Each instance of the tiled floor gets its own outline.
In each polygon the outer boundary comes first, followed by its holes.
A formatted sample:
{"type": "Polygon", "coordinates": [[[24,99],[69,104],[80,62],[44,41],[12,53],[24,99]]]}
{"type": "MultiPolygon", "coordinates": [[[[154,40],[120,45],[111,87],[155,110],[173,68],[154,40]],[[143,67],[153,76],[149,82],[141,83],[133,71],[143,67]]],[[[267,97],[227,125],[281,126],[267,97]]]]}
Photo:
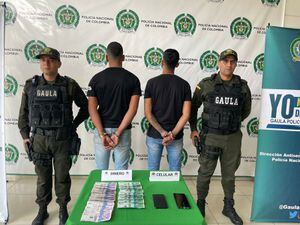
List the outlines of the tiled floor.
{"type": "MultiPolygon", "coordinates": [[[[35,216],[37,211],[37,206],[34,201],[35,201],[36,176],[8,176],[9,181],[7,184],[8,190],[9,212],[10,216],[9,225],[30,225],[32,220],[35,216]]],[[[231,224],[229,220],[221,214],[223,203],[223,191],[220,182],[220,178],[213,178],[210,187],[210,191],[207,200],[206,220],[208,225],[219,224],[231,224]]],[[[244,224],[251,224],[249,218],[250,218],[253,184],[253,180],[238,180],[236,183],[236,192],[235,197],[236,205],[236,209],[244,221],[244,224]]],[[[71,192],[72,200],[68,206],[70,211],[86,179],[86,176],[74,176],[72,179],[72,185],[71,192]]],[[[54,200],[49,206],[49,212],[50,216],[45,223],[47,225],[58,225],[58,207],[54,200]]],[[[195,200],[196,198],[196,177],[185,177],[186,182],[195,200]]],[[[253,224],[258,225],[261,223],[254,223],[253,224]]],[[[266,223],[269,225],[274,225],[271,223],[266,223]]]]}

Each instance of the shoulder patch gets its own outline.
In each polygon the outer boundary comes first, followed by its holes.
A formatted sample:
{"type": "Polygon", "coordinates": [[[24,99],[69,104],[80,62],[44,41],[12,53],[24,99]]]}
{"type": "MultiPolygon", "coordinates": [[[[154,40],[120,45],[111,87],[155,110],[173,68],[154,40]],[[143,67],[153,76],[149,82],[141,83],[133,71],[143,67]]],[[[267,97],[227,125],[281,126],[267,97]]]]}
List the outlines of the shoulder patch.
{"type": "Polygon", "coordinates": [[[234,73],[234,77],[236,77],[238,79],[242,80],[240,76],[239,75],[235,75],[234,73]]]}
{"type": "Polygon", "coordinates": [[[205,77],[207,78],[203,78],[202,81],[203,82],[212,80],[211,79],[211,77],[205,77]]]}
{"type": "Polygon", "coordinates": [[[32,82],[32,78],[28,79],[25,81],[25,84],[30,83],[32,82]]]}
{"type": "Polygon", "coordinates": [[[76,81],[72,78],[68,76],[64,76],[66,80],[70,83],[75,83],[76,81]]]}
{"type": "Polygon", "coordinates": [[[215,78],[216,78],[218,74],[216,72],[214,75],[213,73],[210,77],[210,80],[215,80],[215,78]]]}
{"type": "Polygon", "coordinates": [[[63,77],[69,80],[74,80],[72,78],[68,76],[65,76],[63,77]]]}
{"type": "Polygon", "coordinates": [[[241,79],[241,81],[242,85],[246,85],[247,83],[247,81],[243,79],[241,79]]]}

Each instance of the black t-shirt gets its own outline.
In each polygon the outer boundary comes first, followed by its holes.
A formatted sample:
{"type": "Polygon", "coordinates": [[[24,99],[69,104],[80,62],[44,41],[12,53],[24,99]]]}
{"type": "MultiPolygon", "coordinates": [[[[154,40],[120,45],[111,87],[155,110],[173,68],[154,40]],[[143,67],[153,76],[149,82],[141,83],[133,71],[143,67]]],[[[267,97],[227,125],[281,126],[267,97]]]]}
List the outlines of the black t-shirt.
{"type": "MultiPolygon", "coordinates": [[[[109,67],[95,75],[91,80],[89,84],[89,89],[87,93],[88,96],[97,97],[98,102],[99,106],[98,111],[104,128],[117,128],[122,121],[124,116],[128,110],[130,102],[131,96],[136,95],[141,95],[141,88],[139,79],[135,75],[123,68],[109,67]]],[[[131,123],[127,128],[127,129],[131,129],[131,123]]]]}
{"type": "MultiPolygon", "coordinates": [[[[176,125],[182,115],[182,112],[184,101],[191,101],[191,89],[189,83],[183,79],[176,75],[163,74],[153,78],[148,81],[146,87],[145,91],[144,98],[151,98],[152,104],[152,113],[160,125],[167,131],[171,131],[176,125]]],[[[150,125],[147,135],[154,138],[161,138],[160,133],[154,128],[150,125]]],[[[183,129],[177,134],[176,139],[179,139],[183,137],[183,129]]]]}

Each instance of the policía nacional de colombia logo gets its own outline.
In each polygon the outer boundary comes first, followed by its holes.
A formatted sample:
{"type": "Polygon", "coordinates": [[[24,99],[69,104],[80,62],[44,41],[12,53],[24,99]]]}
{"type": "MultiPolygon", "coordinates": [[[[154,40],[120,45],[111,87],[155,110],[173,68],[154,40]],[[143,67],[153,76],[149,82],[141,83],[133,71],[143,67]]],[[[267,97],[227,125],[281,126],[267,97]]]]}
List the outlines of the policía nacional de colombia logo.
{"type": "Polygon", "coordinates": [[[261,0],[263,4],[270,6],[278,6],[280,2],[280,0],[261,0]]]}
{"type": "Polygon", "coordinates": [[[91,133],[95,133],[96,131],[95,127],[90,117],[84,121],[84,125],[87,132],[91,133]]]}
{"type": "Polygon", "coordinates": [[[207,50],[209,51],[204,52],[201,56],[199,60],[201,69],[202,70],[206,72],[216,72],[218,69],[218,62],[219,54],[215,51],[207,50]]]}
{"type": "Polygon", "coordinates": [[[245,39],[249,38],[250,35],[252,30],[252,26],[250,21],[246,18],[242,17],[237,17],[239,18],[234,19],[230,26],[231,36],[234,38],[241,39],[245,39]]]}
{"type": "Polygon", "coordinates": [[[139,18],[137,14],[132,10],[123,10],[119,12],[116,17],[116,25],[119,31],[131,33],[129,32],[135,32],[137,29],[139,25],[139,18]]]}
{"type": "Polygon", "coordinates": [[[95,66],[104,66],[107,64],[106,57],[106,49],[103,45],[99,44],[94,44],[90,46],[89,47],[86,52],[86,58],[89,64],[95,66]]]}
{"type": "Polygon", "coordinates": [[[144,118],[142,119],[140,125],[141,123],[141,129],[143,133],[146,133],[148,131],[149,127],[149,122],[146,117],[142,117],[144,118]]]}
{"type": "Polygon", "coordinates": [[[152,69],[160,69],[162,68],[163,50],[159,48],[154,47],[147,50],[144,56],[144,62],[147,68],[152,69]]]}
{"type": "Polygon", "coordinates": [[[258,134],[259,125],[259,121],[257,117],[254,117],[256,118],[252,118],[251,121],[250,119],[247,125],[247,131],[248,135],[252,137],[256,137],[258,134]]]}
{"type": "Polygon", "coordinates": [[[7,163],[13,163],[11,164],[17,163],[17,162],[19,158],[19,152],[18,150],[14,145],[10,144],[6,144],[5,147],[5,159],[7,163]]]}
{"type": "Polygon", "coordinates": [[[291,42],[290,48],[290,52],[292,56],[293,61],[295,61],[300,62],[300,37],[296,38],[291,42]]]}
{"type": "Polygon", "coordinates": [[[184,149],[182,149],[181,162],[183,168],[185,165],[186,165],[188,157],[187,151],[184,149]]]}
{"type": "Polygon", "coordinates": [[[196,127],[198,132],[201,132],[202,128],[202,117],[199,117],[197,120],[196,127]]]}
{"type": "Polygon", "coordinates": [[[11,96],[15,96],[17,92],[18,88],[18,83],[16,79],[12,76],[7,74],[5,77],[4,84],[4,93],[6,97],[11,96]]]}
{"type": "Polygon", "coordinates": [[[63,28],[67,28],[67,29],[71,28],[75,29],[78,26],[80,17],[79,13],[76,8],[70,5],[62,5],[56,10],[55,15],[56,22],[59,27],[63,28]]]}
{"type": "MultiPolygon", "coordinates": [[[[129,164],[131,165],[133,163],[134,159],[134,152],[131,148],[129,151],[129,164]]],[[[112,155],[112,159],[114,163],[115,161],[115,157],[114,152],[116,151],[113,151],[112,155]]]]}
{"type": "Polygon", "coordinates": [[[182,36],[192,36],[194,33],[196,29],[196,22],[195,18],[191,15],[189,14],[183,13],[176,17],[174,24],[174,28],[177,35],[182,36]]]}
{"type": "MultiPolygon", "coordinates": [[[[188,154],[186,150],[184,149],[182,149],[181,154],[180,160],[181,162],[182,167],[184,167],[186,165],[188,158],[188,154]]],[[[169,159],[168,161],[169,158],[167,154],[167,161],[169,164],[169,159]]]]}
{"type": "Polygon", "coordinates": [[[264,53],[263,53],[261,54],[260,54],[257,56],[256,57],[253,64],[254,67],[255,73],[259,74],[263,74],[264,66],[264,53]]]}
{"type": "MultiPolygon", "coordinates": [[[[5,19],[5,24],[7,25],[14,24],[16,20],[17,16],[17,11],[13,4],[12,4],[8,2],[6,2],[5,19]]],[[[3,3],[3,1],[0,1],[0,5],[4,4],[3,3]]]]}
{"type": "Polygon", "coordinates": [[[39,60],[34,57],[39,54],[42,49],[46,47],[46,44],[41,41],[37,40],[33,40],[29,42],[28,42],[25,47],[24,51],[27,61],[32,62],[38,62],[39,60]]]}
{"type": "Polygon", "coordinates": [[[72,164],[75,165],[78,160],[79,155],[72,155],[71,158],[72,164]]]}

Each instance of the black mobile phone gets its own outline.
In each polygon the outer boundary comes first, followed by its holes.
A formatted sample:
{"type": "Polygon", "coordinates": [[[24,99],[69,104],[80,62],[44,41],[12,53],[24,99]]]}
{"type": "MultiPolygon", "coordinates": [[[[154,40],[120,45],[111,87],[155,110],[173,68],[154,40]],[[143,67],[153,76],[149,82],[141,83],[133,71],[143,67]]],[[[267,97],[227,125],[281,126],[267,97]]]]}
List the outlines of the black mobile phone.
{"type": "Polygon", "coordinates": [[[167,209],[168,207],[165,196],[162,194],[155,194],[151,195],[153,196],[154,207],[158,209],[167,209]]]}
{"type": "Polygon", "coordinates": [[[191,207],[189,203],[185,194],[181,193],[174,193],[174,198],[176,202],[178,208],[181,209],[190,209],[191,207]]]}

